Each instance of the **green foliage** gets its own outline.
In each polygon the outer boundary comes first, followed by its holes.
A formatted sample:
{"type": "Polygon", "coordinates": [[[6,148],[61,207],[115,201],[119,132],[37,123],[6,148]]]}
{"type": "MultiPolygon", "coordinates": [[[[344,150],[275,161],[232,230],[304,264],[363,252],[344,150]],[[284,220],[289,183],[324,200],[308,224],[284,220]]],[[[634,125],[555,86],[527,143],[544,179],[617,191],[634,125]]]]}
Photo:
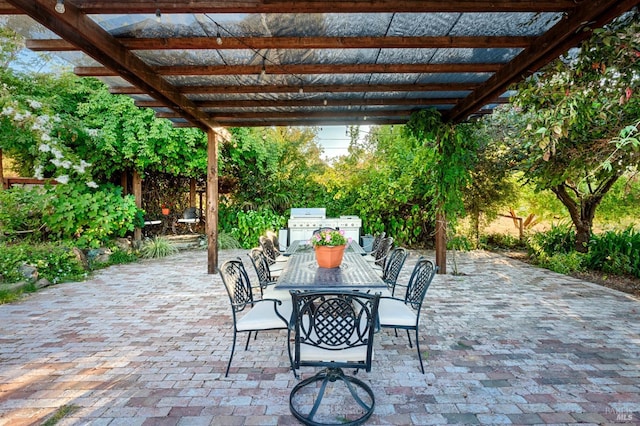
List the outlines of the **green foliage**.
{"type": "Polygon", "coordinates": [[[231,234],[236,240],[240,242],[243,248],[251,248],[259,245],[259,237],[265,234],[267,230],[277,230],[283,227],[286,222],[286,218],[270,210],[263,210],[257,211],[251,210],[246,212],[238,212],[237,217],[237,225],[232,229],[231,234]]]}
{"type": "Polygon", "coordinates": [[[544,255],[549,256],[557,254],[567,254],[574,250],[575,242],[575,232],[569,224],[565,223],[561,223],[553,226],[550,230],[536,233],[530,236],[528,243],[529,253],[535,257],[540,257],[544,255]]]}
{"type": "Polygon", "coordinates": [[[218,233],[218,246],[220,250],[229,249],[241,249],[242,247],[241,243],[229,233],[223,231],[218,233]]]}
{"type": "Polygon", "coordinates": [[[447,249],[449,250],[468,251],[473,249],[474,247],[473,243],[466,237],[461,235],[456,235],[447,239],[447,249]]]}
{"type": "Polygon", "coordinates": [[[521,249],[526,247],[524,243],[518,238],[508,234],[504,234],[492,233],[492,234],[481,235],[479,242],[479,248],[491,250],[496,249],[521,249]]]}
{"type": "Polygon", "coordinates": [[[27,190],[17,187],[8,190],[0,191],[0,241],[5,241],[9,242],[18,240],[22,240],[38,242],[45,240],[45,233],[43,227],[44,222],[43,217],[44,211],[41,207],[47,204],[51,196],[50,192],[37,189],[27,190]]]}
{"type": "Polygon", "coordinates": [[[568,275],[577,272],[585,271],[586,254],[575,251],[571,251],[567,253],[557,253],[550,255],[544,254],[538,257],[537,258],[537,264],[542,267],[563,274],[568,275]]]}
{"type": "MultiPolygon", "coordinates": [[[[142,216],[138,213],[133,196],[121,197],[122,188],[109,185],[105,185],[98,191],[81,186],[69,184],[70,185],[57,185],[54,189],[54,195],[45,208],[46,213],[44,220],[52,235],[62,240],[75,240],[78,247],[91,247],[95,248],[107,243],[111,238],[124,236],[128,232],[133,231],[136,225],[136,217],[138,221],[142,216]]],[[[138,227],[143,224],[137,222],[138,227]]]]}
{"type": "Polygon", "coordinates": [[[627,228],[626,230],[618,232],[614,231],[610,231],[600,234],[594,234],[590,242],[590,248],[587,265],[591,269],[601,270],[604,272],[615,274],[629,274],[640,278],[640,233],[631,228],[627,228]]]}
{"type": "Polygon", "coordinates": [[[123,250],[119,248],[114,248],[111,253],[109,257],[109,264],[111,265],[132,263],[137,261],[139,258],[137,254],[133,251],[127,250],[123,250]]]}
{"type": "Polygon", "coordinates": [[[57,283],[83,280],[86,276],[86,272],[70,248],[59,244],[51,243],[35,244],[31,243],[5,244],[0,243],[0,272],[4,281],[10,283],[25,280],[19,272],[18,268],[24,264],[28,264],[37,268],[40,278],[45,278],[52,283],[57,283]]]}
{"type": "Polygon", "coordinates": [[[637,77],[640,72],[640,63],[636,53],[640,51],[640,12],[636,10],[623,15],[605,28],[594,31],[593,36],[584,42],[575,57],[558,59],[535,74],[517,87],[517,94],[514,99],[516,112],[520,114],[520,132],[511,139],[515,159],[527,178],[539,189],[550,189],[563,204],[576,228],[576,250],[586,251],[597,207],[619,177],[639,165],[637,130],[640,113],[640,98],[637,88],[637,77]]]}
{"type": "Polygon", "coordinates": [[[474,166],[476,158],[477,139],[473,137],[468,126],[456,126],[442,121],[440,113],[434,108],[413,113],[405,128],[408,135],[417,139],[430,154],[425,158],[430,158],[430,162],[426,163],[423,172],[430,176],[430,183],[434,189],[431,201],[437,212],[444,214],[448,221],[455,221],[458,216],[464,212],[463,189],[471,180],[470,171],[474,166]]]}
{"type": "Polygon", "coordinates": [[[7,191],[0,191],[0,223],[2,227],[0,238],[9,241],[23,240],[36,242],[57,240],[70,241],[75,245],[82,248],[95,247],[108,243],[111,238],[124,236],[142,223],[142,212],[135,207],[135,202],[132,196],[121,197],[121,188],[110,185],[106,185],[97,190],[90,189],[85,185],[66,184],[32,189],[14,188],[7,191]]]}
{"type": "Polygon", "coordinates": [[[178,252],[178,250],[167,238],[158,236],[144,242],[142,247],[140,251],[142,257],[147,259],[154,258],[158,258],[165,257],[178,252]]]}

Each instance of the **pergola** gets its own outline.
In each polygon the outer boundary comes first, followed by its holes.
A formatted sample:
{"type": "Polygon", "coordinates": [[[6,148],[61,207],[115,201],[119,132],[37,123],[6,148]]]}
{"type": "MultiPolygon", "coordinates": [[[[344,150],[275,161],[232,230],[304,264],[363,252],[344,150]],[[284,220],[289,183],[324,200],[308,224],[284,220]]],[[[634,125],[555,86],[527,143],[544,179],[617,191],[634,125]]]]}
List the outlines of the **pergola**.
{"type": "MultiPolygon", "coordinates": [[[[27,47],[35,51],[54,52],[75,65],[75,74],[100,78],[110,86],[112,93],[132,95],[138,105],[155,109],[157,116],[169,119],[177,126],[195,126],[208,134],[207,210],[208,272],[217,272],[217,222],[218,203],[217,145],[227,134],[225,127],[360,124],[405,124],[413,111],[434,106],[447,121],[458,122],[478,114],[489,113],[496,104],[508,101],[508,87],[574,47],[594,30],[639,4],[640,0],[305,0],[199,0],[181,1],[153,0],[0,0],[0,13],[7,24],[27,37],[27,47]]],[[[444,218],[439,218],[436,239],[436,261],[442,273],[446,270],[444,218]]]]}

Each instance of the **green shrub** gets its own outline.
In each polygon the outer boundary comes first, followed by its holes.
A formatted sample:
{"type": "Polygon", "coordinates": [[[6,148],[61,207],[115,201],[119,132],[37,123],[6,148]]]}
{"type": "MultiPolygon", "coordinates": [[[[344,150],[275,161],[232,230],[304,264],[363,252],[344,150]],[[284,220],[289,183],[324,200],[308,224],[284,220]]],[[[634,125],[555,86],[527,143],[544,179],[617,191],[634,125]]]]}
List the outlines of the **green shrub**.
{"type": "Polygon", "coordinates": [[[21,241],[43,242],[68,240],[73,241],[73,245],[84,248],[96,248],[107,243],[114,237],[121,237],[134,230],[135,226],[143,226],[143,212],[136,207],[133,196],[121,197],[122,188],[111,185],[105,185],[98,190],[92,189],[84,185],[65,184],[49,187],[30,189],[16,188],[0,192],[0,241],[12,242],[21,241]]]}
{"type": "Polygon", "coordinates": [[[218,232],[218,245],[219,249],[241,249],[242,247],[239,241],[235,238],[230,233],[224,232],[218,232]]]}
{"type": "Polygon", "coordinates": [[[493,233],[495,234],[482,235],[480,238],[480,243],[479,248],[490,249],[520,249],[525,248],[525,244],[518,238],[508,234],[503,234],[493,233]]]}
{"type": "Polygon", "coordinates": [[[237,212],[237,227],[233,228],[231,232],[232,236],[241,243],[243,248],[247,248],[256,247],[259,243],[259,237],[265,234],[267,230],[279,230],[286,222],[286,218],[270,210],[265,209],[260,211],[237,212]]]}
{"type": "Polygon", "coordinates": [[[530,236],[528,242],[528,248],[531,255],[537,257],[544,255],[548,256],[552,256],[556,254],[566,254],[575,250],[575,232],[571,224],[562,223],[557,225],[553,225],[550,230],[543,232],[538,232],[530,236]]]}
{"type": "Polygon", "coordinates": [[[114,237],[123,237],[128,232],[133,231],[136,225],[141,226],[140,220],[142,216],[132,196],[121,197],[122,188],[111,185],[102,186],[100,190],[93,190],[84,185],[65,184],[56,186],[54,196],[50,200],[47,213],[44,217],[45,222],[52,234],[59,239],[75,240],[77,246],[97,248],[107,243],[114,237]]]}
{"type": "Polygon", "coordinates": [[[10,242],[21,240],[38,242],[42,242],[45,237],[43,226],[43,206],[47,204],[51,194],[42,188],[29,189],[25,189],[21,187],[15,187],[8,190],[0,191],[0,241],[10,242]]]}
{"type": "Polygon", "coordinates": [[[143,258],[159,258],[167,256],[173,254],[177,253],[177,249],[167,238],[161,237],[155,237],[152,239],[148,240],[143,243],[141,250],[141,254],[143,258]]]}
{"type": "Polygon", "coordinates": [[[5,244],[0,243],[0,273],[5,283],[11,283],[24,280],[18,269],[24,264],[28,264],[37,268],[40,278],[45,278],[53,283],[83,280],[88,274],[69,246],[51,243],[33,244],[29,243],[5,244]]]}
{"type": "Polygon", "coordinates": [[[123,264],[130,263],[134,262],[138,260],[138,256],[135,252],[122,250],[118,248],[114,248],[109,258],[109,264],[113,265],[118,264],[123,264]]]}
{"type": "Polygon", "coordinates": [[[592,235],[589,245],[589,255],[587,259],[587,264],[590,269],[601,270],[604,272],[615,274],[630,274],[640,278],[640,233],[631,228],[621,231],[609,231],[598,235],[596,234],[592,235]]]}
{"type": "Polygon", "coordinates": [[[544,254],[538,257],[536,263],[540,266],[558,273],[568,275],[577,272],[585,271],[586,255],[575,251],[568,253],[558,253],[551,255],[544,254]]]}

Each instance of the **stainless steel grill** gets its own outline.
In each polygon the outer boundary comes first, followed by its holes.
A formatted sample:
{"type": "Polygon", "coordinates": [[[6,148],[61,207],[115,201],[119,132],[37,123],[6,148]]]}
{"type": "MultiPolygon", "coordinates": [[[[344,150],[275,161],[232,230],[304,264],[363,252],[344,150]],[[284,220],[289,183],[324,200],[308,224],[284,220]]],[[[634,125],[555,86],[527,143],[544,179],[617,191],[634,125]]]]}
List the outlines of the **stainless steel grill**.
{"type": "Polygon", "coordinates": [[[338,218],[326,218],[326,208],[292,208],[288,225],[288,239],[290,243],[297,240],[309,240],[314,231],[322,227],[327,227],[338,228],[345,231],[347,237],[359,242],[360,234],[360,229],[362,225],[361,219],[357,216],[341,216],[338,218]]]}

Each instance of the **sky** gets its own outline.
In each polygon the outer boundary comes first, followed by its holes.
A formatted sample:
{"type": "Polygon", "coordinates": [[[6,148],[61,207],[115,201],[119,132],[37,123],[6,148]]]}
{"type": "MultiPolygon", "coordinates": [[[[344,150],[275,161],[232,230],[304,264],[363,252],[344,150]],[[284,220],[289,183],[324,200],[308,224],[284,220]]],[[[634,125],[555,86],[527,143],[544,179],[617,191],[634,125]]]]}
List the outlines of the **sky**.
{"type": "MultiPolygon", "coordinates": [[[[327,159],[347,154],[350,141],[350,137],[346,134],[347,130],[347,126],[321,126],[320,130],[318,133],[319,144],[324,148],[324,153],[323,158],[327,159]]],[[[370,126],[360,126],[361,134],[368,132],[370,126]]]]}

